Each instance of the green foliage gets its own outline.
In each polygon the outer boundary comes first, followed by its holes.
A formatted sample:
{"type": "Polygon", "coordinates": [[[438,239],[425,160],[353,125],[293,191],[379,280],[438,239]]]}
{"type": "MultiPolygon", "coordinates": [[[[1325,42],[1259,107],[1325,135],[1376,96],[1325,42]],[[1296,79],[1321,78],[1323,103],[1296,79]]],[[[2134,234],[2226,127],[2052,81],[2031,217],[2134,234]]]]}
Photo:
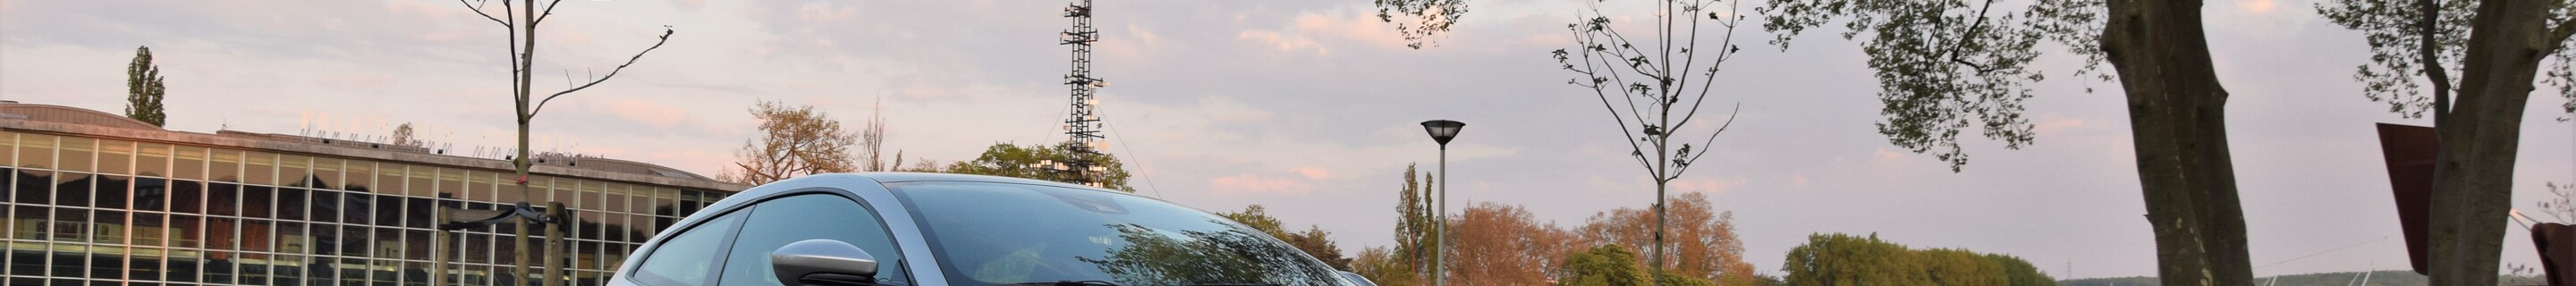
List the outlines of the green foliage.
{"type": "MultiPolygon", "coordinates": [[[[1861,0],[1769,0],[1770,6],[1754,9],[1765,16],[1763,27],[1777,35],[1770,43],[1787,50],[1792,39],[1808,29],[1840,21],[1847,30],[1840,35],[1847,40],[1868,36],[1861,46],[1881,87],[1882,118],[1875,126],[1892,144],[1915,153],[1929,153],[1950,164],[1954,172],[1961,170],[1968,158],[1957,142],[1958,135],[1973,125],[1984,137],[2004,142],[2009,150],[2035,142],[2034,125],[2025,116],[2024,102],[2034,94],[2026,85],[2044,80],[2044,74],[2029,67],[2040,54],[2036,48],[2041,39],[2059,40],[2087,58],[2087,65],[2075,73],[2079,77],[2095,71],[2103,57],[2090,32],[2099,12],[2099,0],[2039,0],[2019,14],[1994,10],[1997,0],[1973,4],[1966,1],[1861,0]]],[[[2108,73],[2099,73],[2099,79],[2108,80],[2108,73]]]]}
{"type": "Polygon", "coordinates": [[[2365,83],[2363,95],[2372,100],[2389,104],[2390,111],[2407,118],[2418,118],[2433,107],[2432,96],[2423,94],[2422,84],[2430,80],[2417,78],[2433,71],[2425,68],[2437,68],[2449,78],[2436,86],[2456,86],[2461,74],[2461,58],[2465,55],[2469,19],[2476,2],[2464,0],[2435,1],[2439,11],[2431,26],[2436,59],[2442,66],[2426,67],[2424,61],[2424,34],[2423,11],[2417,0],[2337,0],[2315,5],[2317,12],[2334,23],[2363,33],[2372,51],[2371,63],[2358,66],[2354,78],[2365,83]]]}
{"type": "Polygon", "coordinates": [[[1563,267],[1568,271],[1560,281],[1560,286],[1616,286],[1645,284],[1648,275],[1637,262],[1637,255],[1623,247],[1616,244],[1604,244],[1583,252],[1579,252],[1567,257],[1563,267]]]}
{"type": "Polygon", "coordinates": [[[1398,32],[1409,42],[1407,46],[1414,49],[1420,49],[1437,34],[1447,32],[1468,10],[1466,0],[1374,0],[1375,5],[1380,8],[1378,15],[1383,22],[1396,23],[1398,32]],[[1407,21],[1399,24],[1396,19],[1399,14],[1407,21]]]}
{"type": "Polygon", "coordinates": [[[1618,244],[1603,244],[1582,252],[1574,253],[1566,257],[1563,267],[1565,272],[1558,285],[1563,286],[1611,286],[1646,285],[1648,276],[1656,276],[1657,285],[1702,286],[1717,286],[1716,282],[1701,278],[1675,274],[1671,271],[1665,271],[1658,274],[1649,274],[1640,263],[1637,254],[1618,244]]]}
{"type": "Polygon", "coordinates": [[[1351,271],[1381,286],[1409,286],[1420,285],[1422,276],[1416,273],[1417,265],[1407,261],[1401,261],[1401,254],[1386,247],[1371,247],[1362,250],[1358,256],[1353,259],[1351,271]]]}
{"type": "Polygon", "coordinates": [[[1132,192],[1137,191],[1127,183],[1132,175],[1115,156],[1104,153],[1083,155],[1070,151],[1073,143],[1062,143],[1052,146],[1024,146],[1007,143],[998,143],[991,146],[974,160],[954,163],[938,171],[948,173],[989,175],[1066,182],[1072,180],[1061,173],[1041,168],[1040,163],[1065,162],[1078,159],[1086,159],[1108,170],[1097,178],[1102,188],[1132,192]]]}
{"type": "Polygon", "coordinates": [[[159,70],[153,59],[148,47],[138,47],[136,55],[129,64],[128,93],[128,105],[125,111],[127,117],[157,126],[166,126],[166,115],[163,104],[164,89],[164,77],[159,75],[159,70]]]}
{"type": "Polygon", "coordinates": [[[1668,270],[1663,272],[1659,272],[1658,285],[1685,286],[1717,286],[1717,283],[1706,279],[1675,274],[1668,270]]]}
{"type": "MultiPolygon", "coordinates": [[[[2388,104],[2391,112],[2407,118],[2417,118],[2434,108],[2434,97],[2445,93],[2437,92],[2426,96],[2424,84],[2455,87],[2464,76],[2464,60],[2470,26],[2478,4],[2472,0],[2335,0],[2315,5],[2317,12],[2334,23],[2363,33],[2372,53],[2370,63],[2357,66],[2354,79],[2365,83],[2363,96],[2371,100],[2388,104]],[[2432,23],[2424,22],[2424,3],[2432,3],[2436,11],[2432,23]],[[2434,53],[2436,66],[2428,67],[2423,56],[2428,48],[2434,53]],[[2432,72],[2440,72],[2447,82],[2433,84],[2432,72]],[[2427,27],[2430,32],[2432,47],[2424,46],[2427,27]]],[[[2567,112],[2576,113],[2576,51],[2561,49],[2553,52],[2553,60],[2542,81],[2558,89],[2561,96],[2570,100],[2565,106],[2567,112]]],[[[2550,19],[2565,19],[2576,12],[2576,5],[2557,5],[2550,19]]]]}
{"type": "Polygon", "coordinates": [[[2031,286],[2054,285],[2053,279],[2039,272],[2026,261],[2012,256],[1993,254],[1980,254],[1962,249],[1910,249],[1902,245],[1879,240],[1875,236],[1859,237],[1842,234],[1815,234],[1810,236],[1808,243],[1791,249],[1782,269],[1789,274],[1784,279],[1785,285],[1994,285],[2031,286]]]}

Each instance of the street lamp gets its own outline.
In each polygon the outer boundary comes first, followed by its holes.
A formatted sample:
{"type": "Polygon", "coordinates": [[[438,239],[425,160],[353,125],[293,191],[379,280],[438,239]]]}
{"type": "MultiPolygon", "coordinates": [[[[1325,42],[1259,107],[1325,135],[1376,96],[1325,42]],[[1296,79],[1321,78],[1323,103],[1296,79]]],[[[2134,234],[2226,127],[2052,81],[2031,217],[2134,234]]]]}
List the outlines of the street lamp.
{"type": "Polygon", "coordinates": [[[1446,215],[1446,184],[1451,178],[1446,173],[1446,144],[1456,137],[1465,124],[1461,122],[1450,120],[1431,120],[1420,123],[1440,147],[1440,164],[1437,181],[1439,192],[1437,200],[1439,205],[1437,212],[1438,216],[1435,237],[1439,238],[1435,243],[1435,255],[1433,263],[1434,286],[1445,286],[1445,272],[1442,266],[1445,261],[1445,230],[1447,226],[1446,215]]]}

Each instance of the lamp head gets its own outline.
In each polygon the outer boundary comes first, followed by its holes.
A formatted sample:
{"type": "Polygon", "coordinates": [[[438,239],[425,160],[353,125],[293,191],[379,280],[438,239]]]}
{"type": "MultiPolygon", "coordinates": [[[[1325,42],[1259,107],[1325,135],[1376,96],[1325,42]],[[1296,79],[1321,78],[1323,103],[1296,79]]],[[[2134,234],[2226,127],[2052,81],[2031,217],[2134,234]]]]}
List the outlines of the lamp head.
{"type": "Polygon", "coordinates": [[[1444,146],[1454,138],[1465,124],[1461,122],[1450,120],[1431,120],[1420,123],[1435,141],[1444,146]]]}

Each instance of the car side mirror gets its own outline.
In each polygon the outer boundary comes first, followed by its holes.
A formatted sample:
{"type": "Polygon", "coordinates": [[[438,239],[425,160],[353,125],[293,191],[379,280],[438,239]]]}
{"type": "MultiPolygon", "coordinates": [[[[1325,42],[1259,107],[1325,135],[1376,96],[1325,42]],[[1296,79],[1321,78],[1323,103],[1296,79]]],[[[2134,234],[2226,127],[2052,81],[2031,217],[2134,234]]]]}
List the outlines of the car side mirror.
{"type": "Polygon", "coordinates": [[[790,285],[874,285],[878,267],[878,261],[863,250],[844,242],[825,239],[813,239],[788,244],[777,249],[770,254],[770,261],[781,284],[790,285]]]}

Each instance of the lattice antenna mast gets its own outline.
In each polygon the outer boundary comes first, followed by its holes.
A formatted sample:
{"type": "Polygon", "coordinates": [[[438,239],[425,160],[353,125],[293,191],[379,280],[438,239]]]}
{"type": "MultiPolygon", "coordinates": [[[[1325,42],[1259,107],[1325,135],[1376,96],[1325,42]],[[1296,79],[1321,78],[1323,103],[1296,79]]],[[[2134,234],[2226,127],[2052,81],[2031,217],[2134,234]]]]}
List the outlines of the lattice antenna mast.
{"type": "Polygon", "coordinates": [[[1065,76],[1064,83],[1070,86],[1071,100],[1064,128],[1069,138],[1067,161],[1054,163],[1044,167],[1058,174],[1063,181],[1105,188],[1098,177],[1108,171],[1095,160],[1100,156],[1102,122],[1096,112],[1098,101],[1096,97],[1097,89],[1107,87],[1109,82],[1092,76],[1092,44],[1098,40],[1100,33],[1093,25],[1092,18],[1093,6],[1091,0],[1078,0],[1065,8],[1063,16],[1070,19],[1072,27],[1061,34],[1060,44],[1071,46],[1071,72],[1065,76]]]}

